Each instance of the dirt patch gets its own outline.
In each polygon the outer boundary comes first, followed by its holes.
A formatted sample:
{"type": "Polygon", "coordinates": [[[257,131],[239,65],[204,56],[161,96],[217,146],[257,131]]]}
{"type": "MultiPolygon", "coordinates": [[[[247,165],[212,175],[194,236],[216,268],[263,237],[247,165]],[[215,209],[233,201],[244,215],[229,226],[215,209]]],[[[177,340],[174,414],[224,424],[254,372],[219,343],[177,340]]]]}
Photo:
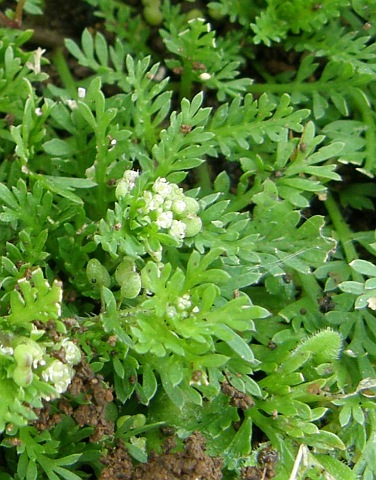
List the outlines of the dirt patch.
{"type": "Polygon", "coordinates": [[[174,442],[171,437],[167,440],[163,454],[152,454],[147,463],[141,464],[133,467],[132,462],[124,446],[120,444],[105,457],[100,460],[106,465],[98,480],[214,480],[220,480],[223,478],[222,473],[222,460],[217,457],[209,457],[205,451],[205,443],[204,439],[200,433],[194,433],[184,441],[184,450],[176,452],[170,452],[174,446],[174,442]]]}
{"type": "Polygon", "coordinates": [[[258,466],[251,466],[243,467],[241,471],[241,478],[244,480],[271,480],[275,475],[275,466],[278,461],[278,452],[270,447],[261,449],[257,456],[258,466]]]}

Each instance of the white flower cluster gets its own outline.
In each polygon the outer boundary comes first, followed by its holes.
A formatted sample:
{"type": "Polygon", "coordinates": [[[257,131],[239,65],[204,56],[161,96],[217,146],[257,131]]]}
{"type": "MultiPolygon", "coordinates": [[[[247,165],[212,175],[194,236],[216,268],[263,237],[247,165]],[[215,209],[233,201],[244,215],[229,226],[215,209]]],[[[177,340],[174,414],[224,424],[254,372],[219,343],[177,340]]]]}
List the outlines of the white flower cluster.
{"type": "Polygon", "coordinates": [[[78,364],[81,359],[81,352],[75,343],[67,339],[64,339],[55,346],[57,350],[63,349],[64,351],[65,363],[54,358],[51,363],[49,363],[46,369],[42,372],[42,376],[45,381],[51,382],[58,393],[62,393],[66,391],[71,382],[75,372],[72,366],[78,364]]]}
{"type": "Polygon", "coordinates": [[[197,306],[192,307],[192,302],[190,294],[187,293],[182,296],[177,298],[174,305],[169,305],[166,310],[167,317],[174,318],[178,316],[183,319],[188,317],[192,314],[197,314],[199,311],[199,307],[197,306]]]}
{"type": "MultiPolygon", "coordinates": [[[[149,224],[154,223],[161,230],[165,230],[171,237],[180,242],[186,237],[190,237],[196,235],[201,230],[202,224],[201,220],[197,215],[199,208],[199,204],[195,199],[185,196],[182,189],[161,177],[156,179],[150,190],[145,190],[142,195],[142,201],[138,211],[139,215],[149,224]]],[[[138,177],[139,173],[128,169],[118,184],[116,190],[116,196],[118,199],[127,195],[131,195],[138,177]]]]}
{"type": "Polygon", "coordinates": [[[65,364],[58,360],[53,360],[51,364],[42,372],[42,376],[44,380],[52,383],[58,393],[62,393],[66,391],[74,375],[74,371],[69,365],[65,364]]]}
{"type": "Polygon", "coordinates": [[[74,365],[78,364],[81,360],[81,354],[80,350],[75,343],[65,338],[58,345],[59,348],[63,348],[65,353],[65,360],[70,364],[74,365]]]}

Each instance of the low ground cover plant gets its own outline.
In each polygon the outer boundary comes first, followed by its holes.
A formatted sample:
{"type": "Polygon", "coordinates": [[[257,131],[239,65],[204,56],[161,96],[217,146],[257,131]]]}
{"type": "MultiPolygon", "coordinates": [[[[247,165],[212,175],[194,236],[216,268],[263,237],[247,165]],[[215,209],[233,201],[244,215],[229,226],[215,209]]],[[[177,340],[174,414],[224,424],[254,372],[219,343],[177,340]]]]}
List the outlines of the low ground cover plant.
{"type": "Polygon", "coordinates": [[[57,34],[40,22],[57,5],[45,0],[0,3],[0,329],[0,480],[175,479],[371,480],[376,478],[376,283],[375,196],[376,7],[368,0],[215,1],[200,2],[89,0],[68,4],[68,23],[85,14],[85,26],[79,37],[57,34]]]}

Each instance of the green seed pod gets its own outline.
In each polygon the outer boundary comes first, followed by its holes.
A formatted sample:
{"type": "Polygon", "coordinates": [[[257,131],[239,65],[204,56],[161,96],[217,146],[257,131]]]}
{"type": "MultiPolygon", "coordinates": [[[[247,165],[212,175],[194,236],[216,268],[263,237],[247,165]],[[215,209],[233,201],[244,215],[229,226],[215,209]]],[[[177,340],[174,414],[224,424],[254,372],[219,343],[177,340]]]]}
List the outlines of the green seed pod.
{"type": "Polygon", "coordinates": [[[141,288],[141,276],[136,272],[130,272],[125,281],[121,285],[121,296],[122,298],[131,299],[135,298],[139,295],[141,288]]]}
{"type": "Polygon", "coordinates": [[[130,273],[134,272],[136,268],[135,262],[133,258],[131,257],[124,257],[124,258],[121,263],[117,266],[115,273],[115,278],[119,285],[122,285],[127,279],[130,273]]]}
{"type": "Polygon", "coordinates": [[[163,15],[159,8],[154,6],[146,6],[143,11],[143,14],[146,21],[149,25],[153,26],[157,26],[161,24],[163,20],[163,15]]]}
{"type": "Polygon", "coordinates": [[[218,20],[216,21],[222,20],[225,16],[225,15],[221,13],[219,9],[212,8],[208,8],[208,13],[210,17],[214,20],[218,20]]]}
{"type": "Polygon", "coordinates": [[[187,14],[187,19],[188,21],[193,19],[202,18],[200,19],[204,18],[204,14],[203,14],[202,10],[198,9],[191,9],[187,14]]]}
{"type": "Polygon", "coordinates": [[[192,214],[196,214],[199,210],[199,203],[194,198],[190,197],[185,197],[184,202],[185,200],[186,206],[186,208],[185,213],[188,215],[192,214]]]}
{"type": "Polygon", "coordinates": [[[155,8],[159,8],[160,6],[160,0],[142,0],[141,4],[142,3],[146,8],[146,6],[150,6],[155,8]]]}
{"type": "Polygon", "coordinates": [[[87,277],[90,283],[97,285],[98,287],[103,286],[109,288],[111,283],[111,279],[109,274],[106,268],[100,263],[98,259],[93,258],[89,260],[87,265],[86,270],[87,277]]]}
{"type": "Polygon", "coordinates": [[[30,350],[30,346],[25,344],[18,344],[14,350],[14,357],[17,363],[18,367],[23,368],[27,367],[30,368],[32,364],[33,360],[33,356],[30,350]]]}
{"type": "Polygon", "coordinates": [[[175,214],[179,216],[180,214],[180,216],[186,213],[187,207],[187,203],[186,205],[185,199],[181,198],[177,198],[172,202],[172,206],[171,209],[173,212],[175,214]]]}
{"type": "Polygon", "coordinates": [[[27,368],[23,368],[19,366],[17,367],[16,367],[12,374],[14,382],[19,386],[21,387],[25,387],[31,384],[31,383],[33,379],[33,374],[31,368],[25,367],[27,368]]]}
{"type": "Polygon", "coordinates": [[[181,220],[181,221],[185,223],[186,225],[185,237],[192,237],[196,235],[201,231],[202,225],[202,221],[200,217],[191,215],[187,217],[181,220]]]}

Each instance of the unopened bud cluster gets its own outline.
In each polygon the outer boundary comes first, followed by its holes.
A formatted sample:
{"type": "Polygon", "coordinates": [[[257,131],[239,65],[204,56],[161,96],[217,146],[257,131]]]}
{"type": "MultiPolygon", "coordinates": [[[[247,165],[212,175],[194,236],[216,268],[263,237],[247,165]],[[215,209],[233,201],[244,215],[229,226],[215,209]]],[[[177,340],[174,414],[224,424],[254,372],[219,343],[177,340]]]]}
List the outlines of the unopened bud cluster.
{"type": "Polygon", "coordinates": [[[177,297],[174,303],[167,306],[166,313],[169,318],[175,318],[179,317],[181,319],[187,318],[192,315],[199,313],[199,306],[193,306],[191,297],[188,292],[180,297],[177,297]]]}
{"type": "MultiPolygon", "coordinates": [[[[194,236],[200,232],[202,226],[202,222],[197,213],[199,209],[199,204],[195,199],[184,195],[183,190],[176,185],[169,182],[164,178],[161,177],[156,179],[150,189],[144,191],[139,199],[139,207],[137,211],[142,221],[139,223],[155,224],[163,233],[167,233],[181,245],[184,238],[194,236]]],[[[135,187],[136,181],[139,175],[137,171],[127,170],[118,184],[116,190],[116,197],[119,199],[126,196],[134,197],[137,193],[135,187]]]]}

